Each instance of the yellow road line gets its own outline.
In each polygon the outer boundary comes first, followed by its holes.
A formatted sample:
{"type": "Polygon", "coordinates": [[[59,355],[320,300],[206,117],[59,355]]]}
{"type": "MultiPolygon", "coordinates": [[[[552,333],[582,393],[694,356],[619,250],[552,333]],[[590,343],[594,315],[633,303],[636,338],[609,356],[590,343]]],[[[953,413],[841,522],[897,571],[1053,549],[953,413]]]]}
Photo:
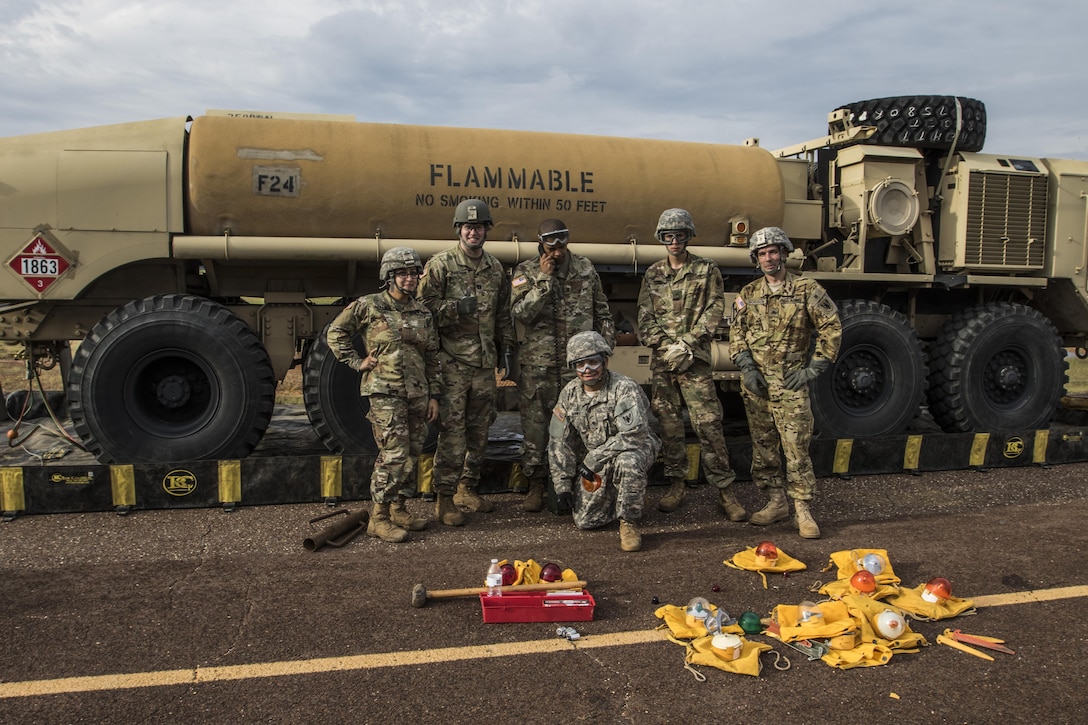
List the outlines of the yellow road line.
{"type": "Polygon", "coordinates": [[[1034,590],[1004,594],[976,597],[971,599],[977,607],[1013,605],[1013,604],[1032,603],[1088,596],[1088,585],[1082,585],[1043,590],[1034,590]]]}
{"type": "MultiPolygon", "coordinates": [[[[185,669],[0,683],[0,699],[203,683],[430,664],[445,662],[556,652],[574,649],[590,649],[641,644],[665,639],[664,632],[657,630],[639,630],[587,636],[573,644],[564,639],[555,639],[362,655],[217,667],[200,667],[185,669]]],[[[1088,585],[977,597],[971,600],[979,607],[991,607],[1083,597],[1088,597],[1088,585]]]]}

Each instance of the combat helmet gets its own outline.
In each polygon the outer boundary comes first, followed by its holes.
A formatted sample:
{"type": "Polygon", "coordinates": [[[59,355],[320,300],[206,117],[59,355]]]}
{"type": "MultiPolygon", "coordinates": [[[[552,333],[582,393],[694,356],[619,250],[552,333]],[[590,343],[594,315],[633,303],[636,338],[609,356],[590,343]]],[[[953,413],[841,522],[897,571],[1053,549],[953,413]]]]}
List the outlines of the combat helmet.
{"type": "Polygon", "coordinates": [[[453,221],[453,225],[456,230],[461,224],[470,223],[470,224],[481,223],[490,228],[493,224],[490,209],[484,201],[477,199],[467,199],[459,203],[456,208],[453,221]]]}
{"type": "Polygon", "coordinates": [[[663,235],[665,232],[688,231],[691,237],[695,237],[696,233],[692,217],[688,211],[680,208],[672,208],[666,210],[660,215],[655,234],[659,242],[664,243],[663,235]]]}
{"type": "Polygon", "coordinates": [[[605,339],[597,331],[584,331],[576,334],[570,338],[567,344],[567,365],[571,366],[578,361],[597,355],[611,356],[612,351],[605,339]]]}
{"type": "Polygon", "coordinates": [[[417,268],[421,273],[424,266],[419,255],[413,248],[402,246],[391,248],[384,253],[381,260],[379,272],[379,279],[384,281],[396,270],[408,268],[417,268]]]}
{"type": "Polygon", "coordinates": [[[757,264],[757,254],[758,250],[770,246],[778,246],[783,250],[783,254],[788,254],[794,250],[794,246],[789,238],[783,230],[777,227],[765,227],[758,230],[750,236],[748,246],[752,262],[757,264]]]}

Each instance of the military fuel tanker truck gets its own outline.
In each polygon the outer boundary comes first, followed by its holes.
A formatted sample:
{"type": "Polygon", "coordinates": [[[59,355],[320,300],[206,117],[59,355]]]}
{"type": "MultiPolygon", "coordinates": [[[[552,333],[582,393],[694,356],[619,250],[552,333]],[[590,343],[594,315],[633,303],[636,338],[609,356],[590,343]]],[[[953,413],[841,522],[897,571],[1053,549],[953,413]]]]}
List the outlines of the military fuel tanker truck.
{"type": "MultiPolygon", "coordinates": [[[[830,113],[827,135],[789,148],[766,150],[755,139],[736,145],[355,122],[341,117],[276,118],[220,113],[0,139],[0,340],[24,346],[33,366],[61,366],[72,422],[86,445],[103,463],[244,457],[257,445],[272,415],[277,381],[301,364],[306,411],[319,437],[335,452],[373,451],[356,373],[333,360],[321,331],[347,300],[378,289],[378,261],[390,246],[411,245],[425,258],[454,244],[453,210],[464,198],[483,198],[497,219],[486,248],[509,266],[537,255],[536,227],[543,218],[560,217],[572,230],[573,249],[591,259],[600,273],[621,329],[632,329],[642,272],[665,253],[654,237],[656,218],[669,206],[690,209],[698,231],[690,250],[717,262],[725,278],[728,302],[756,272],[746,247],[750,231],[772,224],[784,228],[798,247],[789,263],[823,283],[840,306],[845,331],[839,359],[812,387],[815,416],[824,436],[861,437],[903,433],[924,404],[945,431],[1028,430],[1048,425],[1065,390],[1065,347],[1083,347],[1088,336],[1088,162],[981,153],[986,121],[984,106],[971,98],[934,96],[886,98],[846,105],[830,113]]],[[[612,364],[647,382],[650,351],[629,335],[612,364]]],[[[729,362],[727,319],[718,331],[715,368],[724,396],[737,389],[737,372],[729,362]]]]}

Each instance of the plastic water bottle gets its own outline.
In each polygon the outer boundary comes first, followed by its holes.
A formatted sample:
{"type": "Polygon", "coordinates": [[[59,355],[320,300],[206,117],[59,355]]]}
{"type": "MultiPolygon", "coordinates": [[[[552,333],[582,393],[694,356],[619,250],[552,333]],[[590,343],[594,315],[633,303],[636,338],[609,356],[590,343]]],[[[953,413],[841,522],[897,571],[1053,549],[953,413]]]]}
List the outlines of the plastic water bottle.
{"type": "Polygon", "coordinates": [[[502,572],[497,559],[492,559],[486,575],[487,596],[501,596],[502,592],[501,588],[502,584],[502,572]]]}

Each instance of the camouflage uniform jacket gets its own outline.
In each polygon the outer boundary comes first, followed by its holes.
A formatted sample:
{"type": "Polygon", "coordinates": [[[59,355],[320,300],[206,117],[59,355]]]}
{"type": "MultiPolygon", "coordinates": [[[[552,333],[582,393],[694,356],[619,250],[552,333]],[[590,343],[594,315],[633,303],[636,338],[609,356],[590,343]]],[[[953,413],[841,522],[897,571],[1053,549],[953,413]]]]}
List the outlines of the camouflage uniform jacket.
{"type": "Polygon", "coordinates": [[[836,359],[841,341],[842,329],[836,305],[817,281],[787,272],[781,291],[774,292],[763,277],[746,285],[735,300],[734,315],[730,330],[730,350],[733,361],[741,351],[749,350],[755,362],[773,388],[781,388],[786,371],[806,367],[811,349],[813,356],[832,361],[836,359]],[[814,333],[816,338],[814,351],[811,343],[814,333]]]}
{"type": "Polygon", "coordinates": [[[399,302],[385,291],[358,298],[342,311],[329,326],[326,337],[334,357],[358,371],[364,360],[352,345],[352,338],[361,331],[364,335],[365,349],[377,359],[377,367],[361,376],[361,395],[384,394],[405,398],[424,396],[438,397],[440,393],[438,350],[438,339],[430,311],[414,298],[399,302]]]}
{"type": "Polygon", "coordinates": [[[570,337],[581,331],[598,331],[613,348],[615,344],[615,334],[612,315],[597,272],[589,259],[569,252],[567,257],[551,276],[540,271],[540,259],[527,260],[518,265],[513,273],[511,310],[514,321],[524,326],[524,339],[518,351],[521,365],[564,368],[565,364],[566,344],[570,337]]]}
{"type": "Polygon", "coordinates": [[[660,441],[651,428],[649,402],[641,386],[629,377],[609,370],[605,384],[593,395],[585,391],[580,380],[572,380],[562,390],[553,414],[550,430],[549,461],[555,489],[558,493],[570,492],[580,461],[597,473],[622,452],[636,452],[651,462],[660,449],[660,441]],[[581,450],[587,451],[582,462],[578,457],[581,450]]]}
{"type": "Polygon", "coordinates": [[[638,322],[640,343],[655,348],[682,340],[691,347],[696,358],[711,363],[711,344],[725,310],[723,279],[717,265],[712,261],[689,253],[688,260],[681,269],[675,271],[670,268],[668,259],[660,260],[649,267],[644,276],[638,300],[638,322]]]}
{"type": "Polygon", "coordinates": [[[459,245],[434,255],[427,263],[419,287],[419,299],[433,314],[437,326],[442,350],[466,365],[482,368],[495,368],[499,363],[499,352],[506,347],[513,347],[514,338],[510,312],[510,285],[501,263],[491,254],[484,252],[478,266],[466,256],[459,245]],[[477,297],[477,310],[475,314],[460,316],[457,311],[457,300],[467,296],[477,297]]]}

